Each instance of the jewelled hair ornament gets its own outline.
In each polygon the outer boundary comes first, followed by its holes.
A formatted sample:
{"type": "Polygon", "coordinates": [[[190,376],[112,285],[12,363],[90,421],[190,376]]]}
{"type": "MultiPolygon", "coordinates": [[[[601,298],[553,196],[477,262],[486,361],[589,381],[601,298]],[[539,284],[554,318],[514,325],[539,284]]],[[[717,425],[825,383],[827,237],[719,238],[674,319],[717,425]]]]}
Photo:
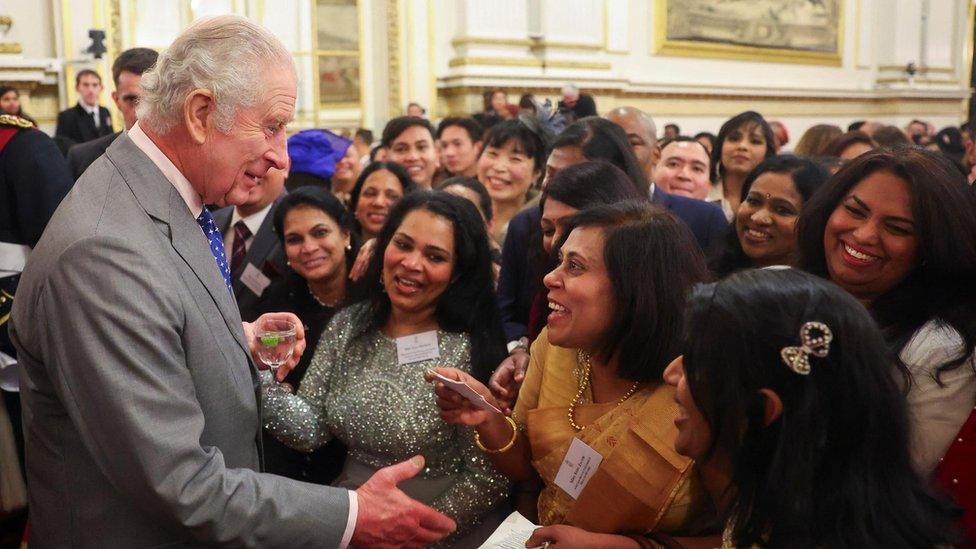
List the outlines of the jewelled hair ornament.
{"type": "Polygon", "coordinates": [[[801,346],[797,347],[791,346],[784,347],[781,351],[781,356],[785,364],[796,373],[802,375],[808,375],[811,370],[809,359],[810,355],[822,358],[828,356],[830,344],[833,338],[832,332],[826,324],[815,321],[809,321],[802,325],[800,331],[801,346]]]}

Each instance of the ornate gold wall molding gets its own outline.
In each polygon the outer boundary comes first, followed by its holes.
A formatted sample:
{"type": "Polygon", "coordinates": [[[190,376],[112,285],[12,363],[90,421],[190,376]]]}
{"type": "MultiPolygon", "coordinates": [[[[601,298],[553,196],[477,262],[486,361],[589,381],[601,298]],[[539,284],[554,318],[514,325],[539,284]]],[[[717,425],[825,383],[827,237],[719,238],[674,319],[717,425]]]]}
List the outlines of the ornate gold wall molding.
{"type": "Polygon", "coordinates": [[[388,68],[389,94],[388,107],[390,117],[396,116],[402,110],[402,85],[400,76],[401,62],[400,35],[400,19],[399,0],[386,0],[386,14],[388,49],[388,68]]]}
{"type": "Polygon", "coordinates": [[[456,47],[470,45],[506,46],[521,47],[526,47],[534,50],[555,49],[572,49],[592,51],[600,51],[605,49],[605,45],[596,43],[570,42],[564,42],[515,38],[501,38],[487,37],[468,36],[464,37],[456,38],[451,41],[452,46],[456,47]]]}
{"type": "MultiPolygon", "coordinates": [[[[827,97],[822,96],[741,94],[726,92],[687,92],[633,91],[617,89],[584,87],[583,92],[594,95],[600,113],[619,106],[635,106],[654,116],[682,116],[727,117],[746,110],[755,110],[768,116],[837,117],[880,117],[922,113],[930,115],[960,115],[964,99],[957,97],[896,94],[862,95],[852,94],[827,97]]],[[[451,115],[464,115],[474,112],[476,106],[480,105],[482,94],[490,86],[458,86],[441,88],[441,96],[451,115]]],[[[541,97],[559,96],[560,88],[553,86],[530,87],[512,86],[505,89],[512,95],[531,93],[541,97]]]]}
{"type": "Polygon", "coordinates": [[[40,83],[35,81],[10,80],[6,80],[0,75],[0,86],[12,87],[17,89],[18,91],[27,92],[32,92],[40,86],[40,83]]]}
{"type": "Polygon", "coordinates": [[[19,43],[0,43],[0,54],[23,54],[23,46],[19,43]]]}
{"type": "Polygon", "coordinates": [[[607,62],[594,62],[559,60],[535,59],[520,59],[488,57],[462,57],[449,60],[449,67],[455,67],[475,65],[480,66],[522,67],[557,68],[593,70],[611,70],[611,64],[607,62]]]}
{"type": "MultiPolygon", "coordinates": [[[[917,74],[956,74],[956,69],[949,67],[935,67],[921,66],[916,68],[917,74]]],[[[904,72],[906,67],[903,65],[878,65],[878,70],[883,72],[886,71],[904,72]]]]}

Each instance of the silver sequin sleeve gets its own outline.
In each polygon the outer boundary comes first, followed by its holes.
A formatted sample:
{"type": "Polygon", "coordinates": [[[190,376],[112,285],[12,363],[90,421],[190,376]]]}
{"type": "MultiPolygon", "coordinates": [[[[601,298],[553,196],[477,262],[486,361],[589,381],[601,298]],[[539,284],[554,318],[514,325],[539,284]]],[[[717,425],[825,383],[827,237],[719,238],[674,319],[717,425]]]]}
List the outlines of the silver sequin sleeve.
{"type": "Polygon", "coordinates": [[[348,447],[348,458],[376,470],[422,454],[427,466],[418,476],[433,485],[442,486],[425,502],[456,520],[461,531],[470,529],[506,498],[510,483],[475,446],[471,428],[449,424],[441,420],[432,387],[423,378],[424,371],[440,365],[470,371],[470,342],[465,334],[438,331],[439,358],[399,365],[395,340],[376,330],[363,329],[370,316],[365,304],[357,304],[336,313],[323,335],[297,395],[275,394],[264,397],[265,426],[277,438],[293,448],[311,451],[336,436],[348,447]]]}

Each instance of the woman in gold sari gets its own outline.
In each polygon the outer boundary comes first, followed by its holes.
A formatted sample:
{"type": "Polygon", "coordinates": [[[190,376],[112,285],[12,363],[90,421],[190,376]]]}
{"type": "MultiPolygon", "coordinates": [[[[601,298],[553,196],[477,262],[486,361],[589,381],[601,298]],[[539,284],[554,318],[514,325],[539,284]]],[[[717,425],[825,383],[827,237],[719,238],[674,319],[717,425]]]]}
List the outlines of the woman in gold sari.
{"type": "MultiPolygon", "coordinates": [[[[476,427],[477,445],[490,456],[498,469],[523,486],[533,482],[542,489],[537,498],[537,516],[528,517],[548,527],[537,532],[559,547],[639,547],[631,535],[659,532],[674,535],[686,534],[703,513],[704,496],[691,461],[674,451],[676,407],[673,388],[659,382],[665,367],[679,352],[685,301],[689,288],[706,277],[703,258],[687,228],[668,214],[645,204],[626,202],[584,210],[572,218],[559,244],[559,266],[545,277],[550,311],[548,325],[532,347],[530,364],[512,417],[480,410],[439,382],[435,389],[444,420],[476,427]]],[[[438,373],[465,382],[492,403],[490,390],[463,372],[441,368],[438,373]]]]}

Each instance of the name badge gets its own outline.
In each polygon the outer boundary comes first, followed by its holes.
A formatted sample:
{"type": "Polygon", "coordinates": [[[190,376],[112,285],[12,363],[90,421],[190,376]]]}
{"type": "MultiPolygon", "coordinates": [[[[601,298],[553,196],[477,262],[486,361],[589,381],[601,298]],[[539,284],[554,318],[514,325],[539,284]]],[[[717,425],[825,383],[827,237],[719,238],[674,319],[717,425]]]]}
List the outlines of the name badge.
{"type": "Polygon", "coordinates": [[[584,488],[598,468],[603,459],[602,455],[574,436],[569,449],[555,478],[555,484],[562,489],[575,500],[584,488]]]}
{"type": "Polygon", "coordinates": [[[271,279],[265,275],[256,267],[252,263],[247,263],[241,275],[240,279],[245,286],[253,292],[256,296],[260,297],[265,289],[270,285],[271,279]]]}
{"type": "Polygon", "coordinates": [[[400,364],[407,364],[440,357],[438,344],[437,331],[436,330],[400,337],[396,339],[398,362],[400,364]]]}

